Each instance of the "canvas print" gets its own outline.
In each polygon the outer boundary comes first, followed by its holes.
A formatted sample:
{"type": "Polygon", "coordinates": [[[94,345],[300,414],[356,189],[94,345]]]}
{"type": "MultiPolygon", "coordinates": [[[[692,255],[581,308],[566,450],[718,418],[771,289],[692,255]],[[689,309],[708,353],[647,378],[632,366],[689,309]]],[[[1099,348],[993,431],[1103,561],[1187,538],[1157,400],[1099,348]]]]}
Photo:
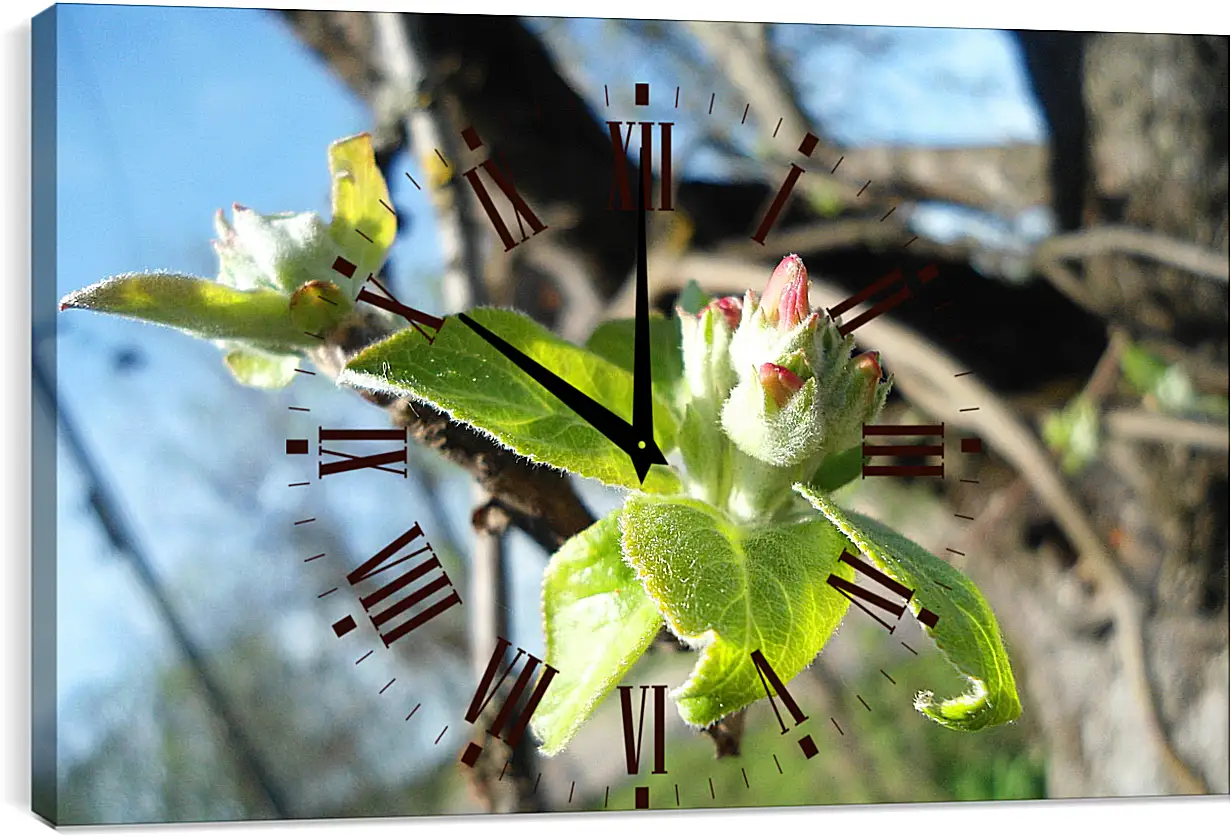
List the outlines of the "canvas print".
{"type": "Polygon", "coordinates": [[[1207,35],[871,26],[58,4],[33,20],[34,811],[54,825],[655,811],[1228,794],[1228,37],[1207,35]]]}

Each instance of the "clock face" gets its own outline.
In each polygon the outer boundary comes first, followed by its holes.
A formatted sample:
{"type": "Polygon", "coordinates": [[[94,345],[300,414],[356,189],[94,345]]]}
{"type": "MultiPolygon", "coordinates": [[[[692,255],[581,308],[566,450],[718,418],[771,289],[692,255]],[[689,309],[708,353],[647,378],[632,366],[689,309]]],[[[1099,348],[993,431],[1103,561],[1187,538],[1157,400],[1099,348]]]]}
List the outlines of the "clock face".
{"type": "MultiPolygon", "coordinates": [[[[847,139],[815,80],[843,63],[821,47],[896,55],[909,79],[915,53],[890,47],[904,31],[810,26],[287,11],[264,18],[201,15],[191,50],[176,27],[147,11],[75,6],[43,18],[35,45],[140,29],[151,53],[128,53],[106,38],[67,64],[74,73],[107,59],[101,81],[38,75],[35,94],[63,94],[65,124],[39,124],[64,165],[64,189],[123,167],[95,157],[91,89],[129,97],[101,108],[124,126],[125,193],[102,185],[90,227],[87,200],[56,206],[63,254],[50,342],[35,328],[35,380],[62,448],[54,583],[39,590],[61,604],[58,672],[79,679],[40,703],[84,754],[57,768],[49,820],[82,822],[680,810],[1044,797],[1051,787],[1040,743],[1092,738],[1102,729],[1065,727],[1093,702],[1067,657],[1063,677],[1036,663],[1030,675],[1058,692],[1051,716],[1018,692],[1028,661],[1070,646],[1111,648],[1095,674],[1153,713],[1145,665],[1121,667],[1123,636],[1076,558],[1103,537],[1072,511],[1079,467],[1097,460],[1099,427],[1086,396],[1119,397],[1104,323],[1042,281],[1011,286],[1020,248],[941,231],[932,200],[1021,216],[1051,199],[1029,184],[1046,177],[1043,151],[896,147],[876,135],[847,139]],[[232,104],[255,127],[187,147],[146,134],[145,101],[188,135],[232,104]],[[215,217],[213,253],[179,255],[179,209],[239,201],[215,217]],[[123,659],[141,687],[108,694],[86,676],[123,659]],[[1014,554],[979,555],[1010,519],[1034,541],[1014,554]],[[225,69],[160,71],[231,49],[225,69]],[[230,36],[276,21],[251,46],[230,36]],[[133,269],[196,260],[184,273],[133,269]],[[337,78],[372,107],[359,109],[337,89],[337,78]],[[110,798],[107,788],[163,789],[110,798]],[[127,245],[104,232],[127,221],[127,245]],[[71,247],[65,229],[100,245],[71,247]],[[93,607],[94,622],[63,617],[93,607]]],[[[1123,345],[1126,380],[1154,375],[1150,409],[1181,392],[1204,411],[1214,396],[1123,345]]],[[[1127,754],[1159,747],[1171,791],[1207,788],[1167,746],[1167,731],[1129,727],[1114,744],[1127,754]]],[[[1165,431],[1212,446],[1210,429],[1188,416],[1165,431]]],[[[1157,434],[1156,425],[1121,415],[1119,434],[1157,434]]],[[[1206,255],[1183,250],[1178,261],[1211,273],[1206,255]]],[[[1139,510],[1108,529],[1122,545],[1139,510]]],[[[1063,240],[1055,264],[1090,254],[1063,240]]]]}
{"type": "MultiPolygon", "coordinates": [[[[570,546],[593,535],[600,522],[561,546],[545,576],[542,598],[544,641],[517,640],[487,590],[465,590],[431,546],[435,534],[410,514],[401,533],[337,576],[319,596],[333,607],[332,633],[363,652],[356,661],[389,670],[377,693],[398,690],[396,652],[445,625],[488,635],[472,638],[473,679],[458,695],[435,699],[430,711],[413,686],[390,718],[391,733],[437,718],[430,749],[448,752],[455,768],[485,799],[506,810],[609,810],[764,805],[773,784],[823,771],[824,755],[874,727],[847,716],[877,713],[860,691],[819,701],[815,685],[799,684],[798,651],[791,639],[763,644],[749,637],[731,645],[747,664],[727,667],[726,678],[752,674],[760,685],[755,701],[712,709],[700,732],[685,733],[672,699],[679,691],[668,672],[714,642],[687,629],[692,615],[652,606],[640,644],[610,629],[626,619],[646,619],[623,600],[615,584],[640,585],[639,579],[586,579],[613,570],[573,559],[570,546]],[[684,736],[712,738],[715,760],[702,772],[673,770],[673,746],[684,736]],[[565,746],[555,728],[562,709],[587,700],[594,705],[566,724],[578,728],[565,746]],[[633,667],[613,666],[607,641],[622,645],[620,655],[639,659],[633,667]],[[587,610],[571,600],[587,596],[606,601],[587,610]],[[561,633],[597,633],[561,642],[561,633]],[[619,673],[598,681],[588,670],[619,673]],[[459,751],[449,731],[466,739],[459,751]],[[774,656],[791,669],[780,674],[774,656]]],[[[758,296],[715,296],[692,312],[676,301],[666,318],[651,309],[651,288],[680,288],[678,273],[653,277],[647,228],[666,229],[674,224],[678,137],[700,135],[714,119],[715,92],[612,78],[594,115],[609,145],[602,188],[578,196],[582,213],[606,220],[626,240],[632,268],[630,316],[619,325],[632,398],[623,404],[602,397],[570,357],[542,351],[540,333],[528,338],[524,323],[490,308],[431,313],[407,305],[375,273],[359,278],[357,264],[338,254],[331,270],[358,287],[355,299],[385,313],[384,328],[398,331],[397,343],[350,357],[351,386],[381,390],[371,371],[408,352],[427,380],[469,377],[459,386],[386,394],[384,403],[404,397],[408,411],[440,409],[492,428],[518,406],[501,391],[521,390],[583,437],[575,446],[603,452],[630,493],[664,491],[651,481],[689,468],[678,456],[669,461],[655,413],[681,410],[656,389],[662,367],[679,364],[681,322],[721,317],[729,330],[744,328],[743,307],[768,308],[758,296]],[[480,369],[457,362],[466,352],[479,360],[480,369]]],[[[877,354],[852,349],[853,334],[901,305],[926,303],[943,310],[943,283],[936,265],[891,270],[827,306],[812,306],[802,260],[770,251],[778,222],[811,168],[837,179],[846,158],[821,161],[814,133],[788,138],[781,131],[782,118],[766,140],[785,161],[777,189],[745,232],[766,278],[765,298],[779,285],[781,321],[789,304],[827,326],[876,391],[887,380],[877,354]],[[803,281],[804,297],[788,304],[783,285],[803,281]]],[[[885,543],[863,555],[866,533],[814,546],[828,572],[809,590],[876,633],[903,664],[921,656],[944,615],[965,607],[938,561],[935,575],[891,561],[885,573],[885,543]],[[920,583],[930,589],[929,608],[916,598],[920,583]]],[[[485,225],[487,258],[515,277],[520,257],[549,246],[555,232],[473,125],[465,125],[452,145],[456,158],[432,151],[463,204],[469,202],[485,225]]],[[[981,439],[946,432],[944,422],[902,423],[860,421],[858,444],[844,452],[847,481],[956,480],[976,485],[981,439]]],[[[286,442],[286,454],[304,466],[304,480],[291,488],[329,482],[407,479],[417,416],[402,427],[312,427],[286,442]]],[[[880,702],[911,702],[920,689],[878,665],[880,702]]],[[[521,107],[548,131],[554,116],[529,98],[521,107]]],[[[397,216],[383,197],[369,208],[369,217],[397,216]]],[[[712,584],[703,573],[694,579],[647,580],[647,591],[657,583],[712,584]]],[[[782,579],[753,580],[757,568],[737,567],[749,587],[782,579]]],[[[625,544],[636,539],[635,522],[620,521],[625,544]]],[[[703,522],[700,538],[713,537],[723,522],[703,522]]],[[[751,613],[763,592],[740,592],[751,613]]],[[[373,232],[358,226],[346,233],[371,242],[373,232]]],[[[725,457],[720,447],[704,447],[702,458],[725,457]]],[[[721,614],[729,604],[716,602],[702,620],[721,614]]],[[[856,199],[872,184],[847,183],[856,199]]],[[[788,616],[782,629],[808,633],[788,616]]],[[[780,381],[803,383],[788,368],[780,381]]],[[[740,562],[774,560],[754,552],[740,562]]],[[[750,634],[763,631],[750,613],[750,634]]]]}

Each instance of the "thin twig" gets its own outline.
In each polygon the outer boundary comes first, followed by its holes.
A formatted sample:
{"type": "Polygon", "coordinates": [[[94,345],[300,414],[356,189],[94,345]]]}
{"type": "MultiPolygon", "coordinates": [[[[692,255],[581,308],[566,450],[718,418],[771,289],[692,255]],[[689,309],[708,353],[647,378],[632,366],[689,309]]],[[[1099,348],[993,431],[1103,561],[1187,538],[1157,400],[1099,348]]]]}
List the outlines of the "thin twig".
{"type": "Polygon", "coordinates": [[[1124,439],[1173,443],[1192,447],[1226,451],[1229,447],[1229,425],[1172,417],[1140,409],[1119,409],[1109,411],[1102,417],[1110,434],[1124,439]]]}
{"type": "Polygon", "coordinates": [[[703,729],[703,733],[713,741],[715,749],[715,759],[740,756],[740,748],[745,726],[746,708],[727,715],[712,725],[703,729]]]}
{"type": "Polygon", "coordinates": [[[1231,265],[1226,254],[1151,231],[1124,226],[1105,225],[1053,237],[1040,244],[1036,250],[1036,258],[1044,261],[1082,258],[1110,253],[1120,253],[1144,257],[1201,276],[1227,283],[1231,275],[1231,265]]]}
{"type": "MultiPolygon", "coordinates": [[[[381,102],[384,119],[402,119],[412,149],[423,159],[439,150],[457,167],[461,160],[460,145],[448,126],[442,103],[432,95],[427,77],[414,48],[414,15],[378,11],[375,15],[375,33],[379,59],[389,80],[381,102]],[[421,109],[414,106],[422,97],[428,100],[427,106],[421,109]]],[[[446,267],[442,285],[448,311],[461,310],[485,303],[487,294],[483,277],[481,235],[473,221],[471,196],[461,188],[462,177],[453,177],[434,191],[439,211],[438,240],[446,267]]]]}

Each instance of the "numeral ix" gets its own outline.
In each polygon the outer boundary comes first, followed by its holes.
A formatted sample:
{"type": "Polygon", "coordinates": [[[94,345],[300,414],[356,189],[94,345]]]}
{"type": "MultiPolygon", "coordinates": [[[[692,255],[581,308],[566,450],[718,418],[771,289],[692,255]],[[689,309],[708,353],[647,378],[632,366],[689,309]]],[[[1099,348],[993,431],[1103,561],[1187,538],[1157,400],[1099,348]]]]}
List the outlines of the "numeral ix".
{"type": "MultiPolygon", "coordinates": [[[[522,221],[527,221],[534,236],[548,228],[542,223],[516,189],[510,176],[499,168],[492,159],[488,159],[463,173],[501,240],[506,252],[528,240],[522,221]],[[480,167],[490,177],[511,204],[522,237],[520,241],[515,241],[508,227],[500,215],[479,174],[480,167]]],[[[467,147],[473,152],[484,145],[474,127],[468,127],[461,132],[467,147]]]]}

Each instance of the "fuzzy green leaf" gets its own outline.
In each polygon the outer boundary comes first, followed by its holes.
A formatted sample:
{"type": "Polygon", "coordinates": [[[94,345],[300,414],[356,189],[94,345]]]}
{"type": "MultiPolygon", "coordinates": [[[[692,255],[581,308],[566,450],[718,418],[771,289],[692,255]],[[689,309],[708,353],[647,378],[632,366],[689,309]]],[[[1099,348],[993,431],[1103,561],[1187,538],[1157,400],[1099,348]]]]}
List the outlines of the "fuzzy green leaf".
{"type": "Polygon", "coordinates": [[[356,279],[361,284],[369,273],[376,274],[384,263],[386,255],[396,236],[397,224],[386,183],[376,162],[370,135],[364,133],[334,142],[329,149],[329,165],[333,178],[331,236],[357,266],[356,279]]]}
{"type": "Polygon", "coordinates": [[[711,297],[701,287],[695,279],[689,279],[682,289],[675,304],[689,314],[696,315],[707,305],[711,302],[711,297]]]}
{"type": "MultiPolygon", "coordinates": [[[[669,400],[683,373],[679,326],[677,321],[664,318],[660,315],[652,314],[650,318],[651,368],[652,381],[657,394],[665,401],[669,400]]],[[[622,319],[604,322],[592,334],[584,347],[631,373],[633,369],[633,359],[635,327],[635,319],[622,319]]]]}
{"type": "Polygon", "coordinates": [[[618,510],[567,541],[552,558],[544,574],[542,597],[544,629],[547,645],[546,661],[559,671],[534,715],[532,727],[546,755],[561,752],[603,699],[652,642],[664,620],[621,555],[618,510]]]}
{"type": "Polygon", "coordinates": [[[1018,719],[1022,710],[1009,660],[996,618],[986,600],[964,574],[888,527],[868,517],[842,509],[813,488],[798,484],[794,487],[885,573],[916,592],[908,605],[916,616],[925,607],[939,617],[935,628],[922,627],[953,666],[971,682],[971,689],[965,694],[937,702],[930,691],[921,693],[915,699],[916,709],[943,726],[958,730],[972,731],[1018,719]]]}
{"type": "Polygon", "coordinates": [[[300,361],[299,357],[294,355],[277,355],[251,349],[237,349],[228,353],[224,359],[227,366],[236,380],[247,386],[264,389],[280,389],[289,385],[295,376],[295,371],[300,361]]]}
{"type": "Polygon", "coordinates": [[[172,327],[201,338],[239,341],[265,347],[292,348],[309,345],[315,340],[293,325],[288,296],[269,290],[237,290],[212,281],[185,275],[167,273],[133,274],[116,276],[67,295],[60,301],[61,310],[72,308],[95,310],[172,327]]]}
{"type": "Polygon", "coordinates": [[[848,542],[833,525],[819,517],[799,523],[752,529],[736,525],[719,510],[699,500],[633,495],[627,500],[621,520],[623,553],[676,635],[702,652],[688,681],[672,693],[683,719],[692,725],[706,726],[766,695],[750,654],[759,649],[785,684],[814,659],[838,625],[850,602],[825,582],[831,573],[853,579],[853,571],[838,560],[848,542]]]}
{"type": "MultiPolygon", "coordinates": [[[[449,317],[429,345],[417,331],[406,330],[361,352],[349,362],[338,382],[372,390],[409,395],[434,405],[459,420],[481,429],[522,456],[611,485],[661,492],[679,491],[680,481],[672,468],[653,465],[642,486],[628,455],[547,391],[455,317],[449,317]]],[[[566,342],[526,316],[513,311],[481,308],[468,312],[473,319],[626,420],[632,420],[632,375],[593,353],[566,342]]],[[[661,400],[655,400],[655,441],[665,454],[674,447],[676,428],[671,412],[661,400]]]]}
{"type": "Polygon", "coordinates": [[[861,476],[864,459],[861,443],[844,451],[826,455],[809,484],[825,492],[833,492],[861,476]]]}

